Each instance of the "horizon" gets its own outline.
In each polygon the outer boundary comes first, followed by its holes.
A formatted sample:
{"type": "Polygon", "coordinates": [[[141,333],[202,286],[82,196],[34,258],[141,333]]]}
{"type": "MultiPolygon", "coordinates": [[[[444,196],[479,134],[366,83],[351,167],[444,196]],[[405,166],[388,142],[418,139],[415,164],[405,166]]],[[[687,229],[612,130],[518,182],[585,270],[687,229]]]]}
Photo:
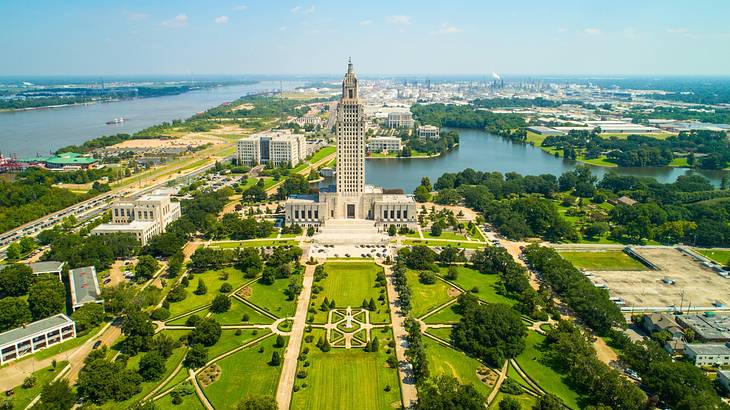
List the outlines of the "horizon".
{"type": "Polygon", "coordinates": [[[485,4],[466,1],[458,4],[406,1],[395,4],[381,1],[355,6],[329,1],[275,3],[225,0],[212,5],[191,1],[129,2],[122,5],[81,1],[70,4],[42,1],[31,3],[12,0],[0,4],[0,51],[5,57],[0,76],[88,76],[233,75],[335,76],[351,55],[362,76],[487,75],[492,72],[516,76],[626,77],[631,76],[727,76],[730,72],[730,53],[726,53],[730,32],[726,24],[730,3],[714,0],[695,4],[654,0],[638,3],[623,0],[604,5],[569,1],[554,5],[529,0],[514,4],[485,4]]]}

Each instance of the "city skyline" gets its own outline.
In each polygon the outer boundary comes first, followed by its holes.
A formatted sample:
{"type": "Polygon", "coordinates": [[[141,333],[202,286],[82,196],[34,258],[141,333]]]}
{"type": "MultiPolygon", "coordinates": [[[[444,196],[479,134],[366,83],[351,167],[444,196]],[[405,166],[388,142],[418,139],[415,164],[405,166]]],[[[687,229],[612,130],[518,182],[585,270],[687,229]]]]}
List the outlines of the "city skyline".
{"type": "Polygon", "coordinates": [[[730,55],[727,51],[730,33],[725,24],[730,5],[717,0],[694,4],[652,1],[635,4],[624,0],[605,5],[566,2],[547,4],[530,1],[511,4],[415,2],[379,2],[355,5],[324,1],[268,4],[256,1],[223,1],[204,5],[194,1],[148,3],[134,0],[120,5],[79,1],[71,5],[45,1],[30,3],[11,1],[0,4],[0,49],[5,57],[0,75],[107,75],[230,74],[335,75],[344,55],[359,63],[361,75],[466,75],[483,73],[553,75],[725,75],[730,72],[730,55]]]}

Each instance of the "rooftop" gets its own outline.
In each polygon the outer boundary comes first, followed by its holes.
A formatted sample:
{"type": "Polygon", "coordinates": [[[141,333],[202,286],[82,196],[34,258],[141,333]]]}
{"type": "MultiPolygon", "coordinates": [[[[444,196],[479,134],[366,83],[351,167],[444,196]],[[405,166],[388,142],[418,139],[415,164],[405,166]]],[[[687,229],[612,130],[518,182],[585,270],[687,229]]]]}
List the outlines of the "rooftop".
{"type": "Polygon", "coordinates": [[[46,318],[5,332],[0,334],[0,346],[1,346],[21,340],[38,333],[44,332],[65,324],[74,323],[69,317],[64,314],[57,314],[57,315],[46,318]]]}
{"type": "Polygon", "coordinates": [[[120,229],[131,230],[144,230],[152,226],[157,222],[153,221],[148,221],[134,220],[129,223],[119,224],[108,223],[100,224],[92,230],[98,232],[109,231],[119,231],[120,229]]]}
{"type": "Polygon", "coordinates": [[[697,355],[730,355],[730,347],[725,344],[687,344],[685,347],[685,351],[690,351],[697,355]]]}
{"type": "Polygon", "coordinates": [[[99,285],[98,280],[94,266],[90,266],[86,267],[69,270],[69,276],[71,292],[72,305],[79,305],[91,302],[95,302],[100,298],[101,292],[99,285]]]}
{"type": "MultiPolygon", "coordinates": [[[[30,263],[28,266],[32,269],[34,274],[55,273],[59,273],[62,269],[65,262],[49,261],[45,261],[41,262],[30,263]]],[[[4,269],[7,265],[3,263],[0,267],[0,271],[4,269]]]]}
{"type": "Polygon", "coordinates": [[[696,315],[682,315],[678,317],[678,320],[693,329],[699,338],[707,340],[730,340],[730,315],[718,314],[714,316],[707,316],[695,314],[696,315]]]}

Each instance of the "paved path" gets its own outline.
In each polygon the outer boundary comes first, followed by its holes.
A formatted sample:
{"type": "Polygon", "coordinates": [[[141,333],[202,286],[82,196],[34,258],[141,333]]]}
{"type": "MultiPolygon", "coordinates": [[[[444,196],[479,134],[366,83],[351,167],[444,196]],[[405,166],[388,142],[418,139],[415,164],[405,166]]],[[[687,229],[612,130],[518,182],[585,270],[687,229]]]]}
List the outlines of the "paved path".
{"type": "Polygon", "coordinates": [[[276,395],[276,399],[280,409],[290,409],[291,396],[296,378],[296,374],[299,354],[303,335],[306,325],[306,320],[313,281],[314,271],[317,265],[305,265],[305,270],[303,280],[302,291],[298,297],[296,313],[295,314],[287,348],[284,355],[282,368],[279,381],[276,395]]]}
{"type": "Polygon", "coordinates": [[[498,379],[488,397],[486,406],[488,407],[492,402],[496,396],[499,392],[501,385],[505,380],[507,375],[508,367],[509,362],[506,360],[499,374],[498,379]]]}
{"type": "Polygon", "coordinates": [[[210,403],[205,395],[202,390],[198,382],[194,372],[192,369],[188,369],[189,379],[191,379],[195,390],[197,395],[201,402],[207,410],[215,410],[211,403],[210,403]]]}
{"type": "Polygon", "coordinates": [[[390,266],[381,264],[384,270],[387,280],[387,293],[390,306],[392,329],[395,342],[396,340],[395,349],[396,358],[399,364],[398,368],[401,384],[402,402],[405,408],[411,408],[413,404],[417,401],[417,391],[412,373],[410,367],[406,366],[407,361],[405,351],[406,337],[407,333],[404,326],[405,317],[397,303],[399,297],[394,285],[392,271],[390,266]]]}

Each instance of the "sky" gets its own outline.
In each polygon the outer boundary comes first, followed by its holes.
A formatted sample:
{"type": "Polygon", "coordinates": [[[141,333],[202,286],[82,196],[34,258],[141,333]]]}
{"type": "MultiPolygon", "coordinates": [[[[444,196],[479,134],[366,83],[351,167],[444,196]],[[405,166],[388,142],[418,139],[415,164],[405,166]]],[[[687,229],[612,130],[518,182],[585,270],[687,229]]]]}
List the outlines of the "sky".
{"type": "Polygon", "coordinates": [[[135,1],[85,0],[1,0],[0,5],[0,75],[125,75],[192,74],[341,74],[350,55],[358,73],[366,75],[427,74],[473,74],[648,75],[730,75],[730,0],[642,0],[458,1],[283,1],[175,0],[135,1]]]}

